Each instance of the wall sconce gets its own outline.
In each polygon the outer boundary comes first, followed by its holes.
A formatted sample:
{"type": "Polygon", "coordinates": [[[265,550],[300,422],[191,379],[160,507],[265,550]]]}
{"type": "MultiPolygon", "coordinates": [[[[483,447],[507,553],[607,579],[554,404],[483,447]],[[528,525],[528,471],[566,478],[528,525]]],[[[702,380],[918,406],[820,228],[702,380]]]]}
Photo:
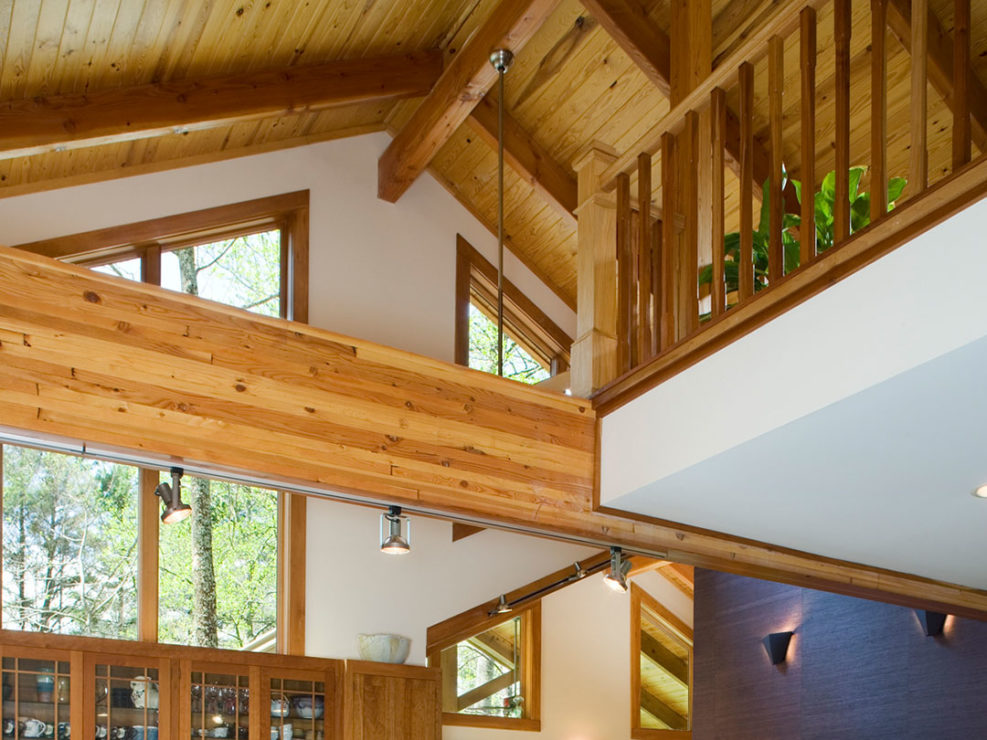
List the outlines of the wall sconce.
{"type": "Polygon", "coordinates": [[[390,506],[387,512],[381,514],[380,527],[380,550],[385,553],[398,555],[408,553],[410,549],[410,522],[407,517],[401,516],[401,508],[397,506],[390,506]],[[402,535],[402,524],[407,525],[407,535],[402,535]]]}
{"type": "Polygon", "coordinates": [[[763,642],[768,655],[771,661],[772,665],[778,665],[785,662],[787,658],[787,654],[791,639],[794,633],[792,631],[769,633],[763,642]]]}
{"type": "Polygon", "coordinates": [[[162,499],[164,506],[161,516],[161,521],[167,524],[176,523],[188,517],[193,509],[181,501],[181,479],[184,472],[182,468],[174,467],[171,469],[172,483],[162,482],[155,488],[155,495],[162,499]]]}
{"type": "Polygon", "coordinates": [[[944,625],[947,615],[942,613],[924,610],[915,610],[920,623],[926,636],[934,637],[943,635],[944,625]]]}

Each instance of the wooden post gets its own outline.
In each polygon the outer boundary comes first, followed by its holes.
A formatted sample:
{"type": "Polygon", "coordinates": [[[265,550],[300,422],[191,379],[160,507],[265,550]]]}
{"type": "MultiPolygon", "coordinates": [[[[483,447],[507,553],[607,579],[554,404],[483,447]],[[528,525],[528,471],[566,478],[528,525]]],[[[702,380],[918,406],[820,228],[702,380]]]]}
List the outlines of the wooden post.
{"type": "Polygon", "coordinates": [[[625,172],[617,176],[616,200],[617,210],[616,236],[617,240],[617,272],[618,284],[617,329],[618,373],[626,372],[632,365],[633,308],[632,249],[631,241],[632,219],[630,200],[630,178],[625,172]]]}
{"type": "Polygon", "coordinates": [[[577,272],[578,276],[577,303],[577,338],[572,347],[571,389],[574,395],[586,397],[617,377],[616,268],[616,211],[611,200],[602,193],[600,175],[616,158],[616,153],[604,144],[594,142],[572,163],[578,178],[577,272]]]}
{"type": "Polygon", "coordinates": [[[850,233],[849,190],[850,144],[850,43],[852,22],[851,13],[851,0],[834,0],[834,27],[836,60],[835,85],[835,191],[834,218],[834,243],[838,244],[846,239],[850,233]]]}
{"type": "Polygon", "coordinates": [[[662,201],[663,215],[661,235],[662,241],[660,263],[660,297],[661,303],[659,327],[660,348],[666,349],[676,342],[674,251],[675,240],[674,215],[675,211],[676,165],[676,149],[674,136],[667,133],[662,136],[661,158],[662,166],[662,201]]]}
{"type": "Polygon", "coordinates": [[[740,124],[740,239],[738,275],[738,298],[741,303],[754,294],[753,253],[753,78],[753,66],[748,61],[739,66],[740,102],[739,106],[740,124]]]}
{"type": "Polygon", "coordinates": [[[160,505],[155,492],[160,480],[160,474],[158,470],[140,468],[139,473],[138,496],[138,515],[139,527],[138,550],[138,639],[143,642],[158,642],[159,591],[159,525],[160,505]]]}
{"type": "Polygon", "coordinates": [[[779,36],[773,36],[769,42],[769,60],[768,64],[769,80],[770,157],[769,224],[769,281],[772,286],[784,275],[784,255],[782,233],[783,216],[782,183],[783,153],[782,149],[784,60],[784,39],[779,36]]]}
{"type": "Polygon", "coordinates": [[[802,186],[800,240],[800,267],[807,264],[816,256],[816,235],[814,211],[815,177],[815,102],[817,43],[817,25],[815,8],[807,7],[800,12],[801,114],[801,141],[802,157],[801,178],[802,186]]]}
{"type": "Polygon", "coordinates": [[[684,173],[681,209],[684,210],[685,224],[682,244],[680,268],[681,272],[680,288],[682,292],[681,311],[681,336],[686,336],[698,328],[698,267],[699,197],[698,114],[691,110],[686,116],[685,131],[679,136],[682,143],[681,171],[684,173]]]}
{"type": "Polygon", "coordinates": [[[640,253],[638,296],[638,359],[642,362],[651,358],[656,352],[651,340],[652,335],[651,320],[652,268],[652,228],[651,205],[652,182],[651,173],[651,157],[646,153],[641,153],[638,158],[638,189],[639,219],[638,248],[640,253]]]}
{"type": "Polygon", "coordinates": [[[725,233],[724,206],[724,160],[726,129],[726,94],[721,88],[714,88],[711,94],[711,129],[712,179],[711,207],[712,209],[711,230],[712,262],[711,315],[714,319],[723,313],[725,309],[724,241],[725,233]]]}
{"type": "Polygon", "coordinates": [[[918,195],[926,189],[928,182],[927,129],[927,96],[928,32],[928,0],[912,0],[911,15],[911,109],[910,114],[911,136],[911,147],[909,189],[912,196],[918,195]]]}
{"type": "Polygon", "coordinates": [[[970,0],[955,0],[954,9],[954,53],[953,68],[954,72],[953,105],[954,120],[952,165],[954,172],[971,160],[971,131],[969,101],[970,49],[970,37],[971,7],[970,0]]]}
{"type": "Polygon", "coordinates": [[[871,223],[876,222],[886,214],[888,206],[887,171],[887,70],[886,40],[887,30],[887,0],[871,0],[872,48],[871,81],[871,157],[872,161],[871,178],[871,223]]]}

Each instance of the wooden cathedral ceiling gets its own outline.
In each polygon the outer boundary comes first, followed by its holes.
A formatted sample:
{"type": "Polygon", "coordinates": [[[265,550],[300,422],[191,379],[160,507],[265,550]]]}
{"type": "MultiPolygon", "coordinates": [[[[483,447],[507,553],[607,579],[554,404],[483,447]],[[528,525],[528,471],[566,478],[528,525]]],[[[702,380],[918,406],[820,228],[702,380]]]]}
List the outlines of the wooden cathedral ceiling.
{"type": "MultiPolygon", "coordinates": [[[[26,150],[12,132],[32,133],[32,114],[51,113],[50,97],[86,95],[85,102],[136,86],[193,84],[192,91],[214,84],[261,94],[265,84],[274,100],[243,115],[199,129],[164,118],[154,137],[112,136],[99,145],[45,147],[31,156],[0,155],[0,195],[9,195],[246,154],[384,129],[399,133],[439,74],[439,54],[447,67],[472,36],[511,0],[214,0],[11,0],[0,6],[0,39],[5,39],[0,65],[0,133],[0,150],[26,150]],[[309,98],[304,105],[277,99],[276,89],[287,77],[251,77],[265,71],[293,69],[289,75],[303,78],[309,65],[328,65],[323,79],[337,82],[348,75],[332,64],[367,59],[362,73],[391,82],[370,93],[326,101],[294,82],[309,98]],[[398,81],[395,76],[406,54],[418,54],[398,81]]],[[[524,160],[539,173],[540,182],[507,169],[506,223],[510,247],[572,306],[576,290],[573,158],[590,141],[600,141],[623,154],[669,110],[651,45],[644,54],[626,54],[627,45],[667,39],[669,0],[584,0],[533,0],[526,5],[550,10],[533,25],[506,82],[509,160],[524,160]],[[631,19],[625,34],[616,32],[603,11],[618,9],[631,19]]],[[[489,96],[444,142],[430,162],[430,171],[480,220],[493,229],[496,215],[496,160],[491,129],[495,124],[495,104],[489,96]]],[[[867,162],[870,16],[868,0],[854,0],[854,162],[867,162]]],[[[907,165],[908,54],[894,39],[889,45],[890,173],[902,175],[907,165]]],[[[724,58],[778,2],[774,0],[713,0],[713,61],[724,58]]],[[[794,91],[786,110],[786,167],[798,173],[798,48],[793,38],[786,46],[786,90],[794,91]]],[[[832,86],[830,5],[823,5],[819,17],[820,132],[831,126],[825,90],[832,86]]],[[[971,59],[978,80],[987,80],[987,3],[973,3],[971,59]]],[[[930,85],[930,173],[948,168],[948,142],[938,143],[933,131],[947,111],[940,88],[930,85]]],[[[930,6],[947,36],[952,24],[951,0],[930,0],[930,6]]],[[[890,0],[891,40],[907,14],[908,0],[890,0]]],[[[817,172],[832,169],[832,154],[821,135],[817,172]]],[[[973,115],[987,111],[982,85],[974,85],[973,115]]],[[[766,72],[757,66],[756,97],[766,96],[766,72]]],[[[975,145],[984,143],[984,128],[974,121],[975,145]]],[[[766,118],[760,119],[758,139],[766,141],[766,118]]],[[[152,100],[160,88],[144,88],[152,100]]]]}

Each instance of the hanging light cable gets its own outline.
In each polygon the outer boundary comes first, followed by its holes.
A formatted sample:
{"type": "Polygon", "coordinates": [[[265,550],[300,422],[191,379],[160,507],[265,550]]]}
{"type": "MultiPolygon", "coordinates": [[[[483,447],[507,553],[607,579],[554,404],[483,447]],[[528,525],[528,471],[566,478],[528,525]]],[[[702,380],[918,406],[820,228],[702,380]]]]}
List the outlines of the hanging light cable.
{"type": "Polygon", "coordinates": [[[504,77],[513,60],[513,53],[506,49],[498,49],[491,54],[490,61],[499,74],[498,123],[498,258],[497,309],[497,368],[499,377],[504,375],[504,292],[503,287],[504,265],[504,157],[503,131],[504,109],[504,77]]]}

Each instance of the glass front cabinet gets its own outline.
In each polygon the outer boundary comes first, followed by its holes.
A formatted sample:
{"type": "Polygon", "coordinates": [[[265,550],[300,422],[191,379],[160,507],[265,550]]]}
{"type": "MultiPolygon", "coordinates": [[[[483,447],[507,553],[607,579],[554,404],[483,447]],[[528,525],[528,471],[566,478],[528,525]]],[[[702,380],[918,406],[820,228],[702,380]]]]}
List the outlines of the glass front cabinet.
{"type": "Polygon", "coordinates": [[[2,738],[69,738],[73,719],[73,701],[79,698],[73,693],[73,669],[73,655],[69,652],[15,648],[0,646],[2,669],[2,738]]]}
{"type": "Polygon", "coordinates": [[[161,740],[172,737],[171,661],[167,659],[121,655],[87,653],[84,660],[85,674],[84,696],[91,704],[84,713],[83,737],[113,740],[161,740]]]}

